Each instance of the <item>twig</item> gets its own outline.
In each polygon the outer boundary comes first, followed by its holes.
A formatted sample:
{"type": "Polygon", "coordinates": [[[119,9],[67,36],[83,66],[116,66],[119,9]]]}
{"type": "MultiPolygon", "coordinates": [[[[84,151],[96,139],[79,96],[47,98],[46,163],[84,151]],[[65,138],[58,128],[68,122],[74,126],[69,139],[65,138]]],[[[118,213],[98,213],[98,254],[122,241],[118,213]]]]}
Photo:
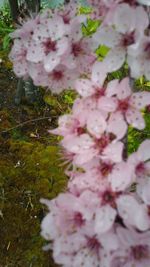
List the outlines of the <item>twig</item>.
{"type": "Polygon", "coordinates": [[[40,118],[34,119],[23,122],[17,125],[16,126],[2,131],[1,133],[6,133],[7,132],[15,129],[23,126],[29,123],[31,123],[43,120],[47,119],[51,119],[51,117],[42,117],[40,118]]]}

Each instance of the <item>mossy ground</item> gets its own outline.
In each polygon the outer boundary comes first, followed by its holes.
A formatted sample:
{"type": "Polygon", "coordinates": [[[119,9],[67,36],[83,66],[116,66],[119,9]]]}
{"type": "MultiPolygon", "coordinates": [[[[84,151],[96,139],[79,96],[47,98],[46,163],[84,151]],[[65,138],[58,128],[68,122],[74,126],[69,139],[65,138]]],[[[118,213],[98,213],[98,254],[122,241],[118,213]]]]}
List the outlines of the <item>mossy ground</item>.
{"type": "Polygon", "coordinates": [[[67,179],[64,174],[59,155],[59,148],[57,138],[51,136],[47,130],[56,126],[57,118],[63,111],[67,107],[61,106],[58,102],[46,104],[41,99],[29,105],[25,100],[21,105],[17,106],[14,103],[14,99],[17,81],[12,72],[10,63],[5,60],[1,62],[0,77],[0,166],[0,247],[0,267],[52,267],[56,266],[53,262],[50,253],[42,251],[42,246],[47,243],[40,237],[40,223],[46,212],[46,208],[40,203],[40,198],[52,198],[65,189],[67,179]],[[29,121],[24,124],[22,122],[29,121]],[[48,116],[50,120],[46,119],[48,116]]]}

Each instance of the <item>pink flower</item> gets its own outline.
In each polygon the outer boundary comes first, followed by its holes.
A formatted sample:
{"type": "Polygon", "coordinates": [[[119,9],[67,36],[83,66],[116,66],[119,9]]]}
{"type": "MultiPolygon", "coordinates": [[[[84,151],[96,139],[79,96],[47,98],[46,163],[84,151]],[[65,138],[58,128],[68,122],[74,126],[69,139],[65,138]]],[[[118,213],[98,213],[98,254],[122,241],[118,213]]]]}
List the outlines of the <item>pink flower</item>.
{"type": "Polygon", "coordinates": [[[145,75],[146,79],[150,80],[150,68],[149,64],[150,54],[150,38],[149,36],[145,36],[143,35],[135,45],[131,46],[128,50],[128,56],[127,60],[131,70],[131,75],[133,78],[137,78],[143,75],[145,75]]]}
{"type": "MultiPolygon", "coordinates": [[[[128,48],[132,50],[132,45],[134,48],[134,44],[137,44],[140,36],[148,26],[149,22],[147,14],[143,7],[138,7],[134,8],[125,3],[116,6],[112,21],[110,21],[108,25],[101,26],[97,32],[93,36],[94,48],[98,47],[98,45],[104,45],[111,49],[110,50],[100,65],[103,66],[107,73],[118,70],[123,64],[125,60],[128,53],[128,48]],[[142,21],[140,21],[139,17],[142,17],[142,21]]],[[[106,76],[105,72],[103,75],[106,76]]]]}
{"type": "Polygon", "coordinates": [[[114,253],[114,261],[112,262],[112,266],[123,267],[128,267],[132,266],[141,267],[149,267],[150,261],[150,233],[149,231],[145,233],[139,233],[133,230],[129,230],[124,228],[118,227],[117,230],[117,234],[120,241],[120,249],[114,253]]]}
{"type": "Polygon", "coordinates": [[[147,106],[150,101],[150,93],[148,92],[142,92],[132,93],[131,88],[129,84],[129,78],[127,77],[119,82],[118,80],[118,86],[113,87],[115,86],[110,87],[110,90],[107,90],[107,94],[109,97],[113,95],[116,95],[117,99],[117,111],[122,113],[124,116],[127,122],[135,128],[141,130],[145,128],[145,122],[142,115],[140,111],[145,107],[147,106]]]}
{"type": "Polygon", "coordinates": [[[91,48],[91,40],[87,38],[86,39],[84,38],[83,37],[81,26],[79,23],[73,23],[73,25],[71,25],[71,32],[68,37],[69,45],[68,49],[64,55],[63,60],[63,64],[68,68],[73,69],[77,68],[81,74],[84,73],[89,73],[91,72],[91,68],[96,58],[91,48]]]}
{"type": "Polygon", "coordinates": [[[54,17],[54,18],[42,20],[42,23],[41,23],[35,28],[34,33],[32,37],[32,41],[30,42],[30,46],[27,53],[27,60],[32,62],[35,63],[43,63],[45,70],[48,72],[52,71],[55,67],[61,63],[61,56],[65,53],[68,48],[68,39],[64,36],[65,34],[65,26],[61,17],[54,17]]]}
{"type": "Polygon", "coordinates": [[[129,226],[135,227],[137,229],[141,231],[145,231],[149,229],[150,225],[150,222],[148,214],[146,205],[145,205],[136,199],[137,198],[131,195],[122,195],[115,201],[117,202],[117,206],[118,212],[120,216],[123,220],[124,224],[128,227],[129,226]]]}
{"type": "Polygon", "coordinates": [[[108,176],[108,180],[110,184],[113,191],[123,191],[131,186],[132,185],[135,179],[134,178],[134,168],[131,163],[122,161],[123,162],[118,163],[114,166],[112,171],[108,176]]]}
{"type": "Polygon", "coordinates": [[[150,215],[150,196],[149,192],[150,188],[150,179],[149,177],[145,177],[142,179],[140,179],[138,183],[136,188],[138,195],[147,206],[148,209],[147,210],[149,217],[150,215]]]}
{"type": "Polygon", "coordinates": [[[28,46],[27,48],[22,41],[18,39],[16,39],[15,41],[14,39],[14,44],[11,51],[9,55],[9,57],[13,62],[13,69],[15,73],[18,77],[27,77],[28,75],[28,70],[29,64],[26,58],[28,46]]]}
{"type": "Polygon", "coordinates": [[[29,74],[33,80],[35,85],[40,86],[44,86],[50,89],[53,93],[57,94],[61,92],[65,89],[73,88],[75,80],[78,76],[78,72],[67,69],[65,66],[61,65],[59,65],[51,71],[50,72],[46,72],[43,65],[40,63],[31,63],[28,68],[29,74]]]}
{"type": "Polygon", "coordinates": [[[137,152],[132,153],[129,158],[129,161],[132,165],[134,169],[136,177],[137,177],[137,181],[138,181],[145,176],[150,174],[150,162],[148,161],[150,158],[150,140],[146,139],[148,140],[143,141],[140,145],[137,151],[137,152]]]}

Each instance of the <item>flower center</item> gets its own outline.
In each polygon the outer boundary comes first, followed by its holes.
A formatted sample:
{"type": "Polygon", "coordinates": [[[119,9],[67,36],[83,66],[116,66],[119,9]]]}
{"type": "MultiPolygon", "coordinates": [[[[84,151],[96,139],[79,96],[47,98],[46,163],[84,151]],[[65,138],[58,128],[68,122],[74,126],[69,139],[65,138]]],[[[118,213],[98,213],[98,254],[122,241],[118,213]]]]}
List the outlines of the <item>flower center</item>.
{"type": "Polygon", "coordinates": [[[111,174],[112,168],[113,170],[113,165],[108,163],[102,162],[104,163],[101,163],[100,167],[100,171],[103,176],[107,176],[110,172],[111,174]]]}
{"type": "Polygon", "coordinates": [[[100,243],[95,236],[94,237],[88,238],[87,245],[87,246],[89,249],[91,251],[96,254],[98,254],[100,247],[101,249],[101,244],[100,243]]]}
{"type": "Polygon", "coordinates": [[[144,162],[140,162],[136,167],[135,171],[137,175],[143,174],[145,171],[145,166],[144,162]]]}
{"type": "Polygon", "coordinates": [[[134,259],[138,261],[144,259],[149,258],[149,254],[148,247],[147,245],[139,245],[131,248],[133,257],[134,257],[134,259]]]}
{"type": "Polygon", "coordinates": [[[112,192],[111,190],[107,190],[103,192],[102,197],[102,205],[107,205],[108,203],[111,207],[115,208],[116,206],[116,198],[118,197],[120,193],[118,192],[112,192]]]}
{"type": "Polygon", "coordinates": [[[118,109],[119,110],[123,112],[124,113],[128,110],[129,106],[129,102],[128,99],[123,99],[125,100],[119,100],[118,109]]]}
{"type": "Polygon", "coordinates": [[[69,24],[71,19],[69,16],[69,12],[67,13],[63,15],[62,14],[62,18],[65,24],[69,24]]]}
{"type": "Polygon", "coordinates": [[[77,43],[73,43],[72,46],[72,52],[75,57],[77,57],[82,54],[83,54],[83,50],[80,43],[79,42],[77,43]]]}
{"type": "Polygon", "coordinates": [[[127,34],[125,34],[123,35],[121,41],[121,46],[126,47],[133,44],[135,41],[134,36],[134,32],[127,34]]]}
{"type": "Polygon", "coordinates": [[[50,38],[48,39],[44,42],[43,43],[44,47],[44,51],[47,56],[50,52],[55,51],[56,51],[56,41],[52,41],[50,38]]]}
{"type": "Polygon", "coordinates": [[[83,218],[82,214],[80,212],[76,212],[74,215],[74,222],[76,226],[80,227],[84,225],[85,224],[85,220],[83,218]]]}
{"type": "Polygon", "coordinates": [[[146,59],[150,59],[150,42],[149,42],[145,44],[144,51],[146,55],[146,59]]]}
{"type": "Polygon", "coordinates": [[[110,141],[109,139],[109,136],[103,135],[100,139],[96,140],[96,148],[98,145],[98,147],[101,153],[104,149],[105,149],[105,146],[106,148],[110,141]]]}
{"type": "Polygon", "coordinates": [[[55,70],[52,72],[52,76],[53,80],[59,80],[63,79],[64,76],[63,71],[59,71],[55,70]]]}

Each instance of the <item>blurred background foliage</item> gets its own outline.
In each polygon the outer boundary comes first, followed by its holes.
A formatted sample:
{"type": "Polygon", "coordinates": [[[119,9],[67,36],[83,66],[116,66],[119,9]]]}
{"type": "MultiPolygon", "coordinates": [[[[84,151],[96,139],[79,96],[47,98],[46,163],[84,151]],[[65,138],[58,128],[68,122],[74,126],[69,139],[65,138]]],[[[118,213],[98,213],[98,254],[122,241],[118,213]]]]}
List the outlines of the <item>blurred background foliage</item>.
{"type": "MultiPolygon", "coordinates": [[[[58,117],[62,114],[70,112],[74,100],[77,94],[73,91],[64,91],[60,96],[52,95],[49,91],[45,92],[44,88],[38,88],[40,93],[33,103],[28,103],[24,97],[19,106],[15,105],[14,100],[17,83],[17,80],[13,73],[11,64],[8,57],[12,42],[8,34],[13,31],[15,26],[11,18],[9,6],[7,0],[0,10],[0,145],[0,237],[1,242],[0,259],[0,267],[52,267],[56,266],[53,262],[50,254],[43,251],[41,247],[47,243],[40,237],[40,223],[47,209],[40,204],[40,198],[54,198],[59,192],[63,192],[66,188],[67,178],[64,174],[64,167],[61,152],[58,143],[60,138],[49,134],[48,130],[56,127],[58,117]]],[[[143,113],[146,120],[146,128],[142,131],[138,131],[129,127],[128,136],[128,153],[135,151],[141,142],[150,135],[150,108],[148,107],[143,113]]],[[[83,34],[90,37],[100,25],[100,21],[93,21],[88,19],[87,25],[83,25],[83,34]]],[[[150,83],[142,77],[138,80],[134,82],[134,90],[150,90],[150,83]]],[[[125,64],[120,70],[109,75],[108,80],[116,78],[120,79],[124,77],[128,74],[128,68],[125,64]]],[[[96,50],[99,60],[103,59],[109,50],[106,46],[101,46],[96,50]]],[[[43,8],[62,4],[63,1],[53,1],[43,0],[42,4],[43,8]]],[[[79,9],[81,13],[89,13],[89,7],[79,9]]]]}

